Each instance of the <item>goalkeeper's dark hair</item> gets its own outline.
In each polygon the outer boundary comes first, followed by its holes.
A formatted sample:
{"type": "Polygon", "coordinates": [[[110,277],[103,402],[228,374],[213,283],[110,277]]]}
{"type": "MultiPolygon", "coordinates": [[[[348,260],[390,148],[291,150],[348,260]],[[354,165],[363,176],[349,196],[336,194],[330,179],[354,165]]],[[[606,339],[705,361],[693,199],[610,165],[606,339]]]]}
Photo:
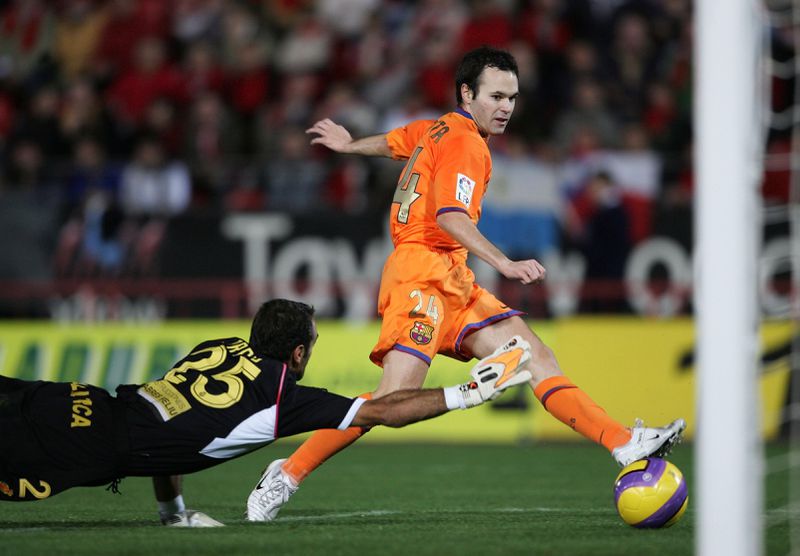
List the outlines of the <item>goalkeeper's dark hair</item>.
{"type": "Polygon", "coordinates": [[[463,102],[461,87],[464,83],[473,91],[474,95],[478,96],[478,79],[483,70],[488,67],[495,68],[502,71],[510,71],[518,77],[518,67],[515,59],[509,52],[488,46],[482,46],[465,54],[457,67],[455,78],[455,88],[457,104],[461,106],[463,102]]]}
{"type": "Polygon", "coordinates": [[[253,319],[249,343],[257,355],[286,362],[290,359],[292,351],[299,345],[309,348],[313,335],[312,321],[315,311],[313,307],[304,303],[283,299],[273,299],[262,304],[253,319]]]}

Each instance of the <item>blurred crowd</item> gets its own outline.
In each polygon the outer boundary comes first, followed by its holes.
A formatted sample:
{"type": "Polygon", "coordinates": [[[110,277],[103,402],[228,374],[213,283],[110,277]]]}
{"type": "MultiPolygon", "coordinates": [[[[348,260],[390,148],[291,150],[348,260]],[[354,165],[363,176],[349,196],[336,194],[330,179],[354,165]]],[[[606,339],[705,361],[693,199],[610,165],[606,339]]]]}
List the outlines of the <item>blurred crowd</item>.
{"type": "MultiPolygon", "coordinates": [[[[632,245],[658,232],[689,243],[692,188],[692,4],[687,0],[8,0],[0,6],[0,279],[82,276],[148,275],[170,219],[189,212],[280,211],[297,214],[331,211],[357,216],[367,211],[387,211],[399,170],[396,163],[338,156],[310,146],[304,130],[318,118],[329,117],[361,136],[385,131],[415,118],[432,118],[454,108],[453,70],[463,52],[486,43],[510,50],[519,62],[521,95],[507,135],[492,140],[494,174],[485,208],[484,233],[514,256],[540,255],[569,245],[585,252],[590,276],[615,277],[632,245]]],[[[764,195],[779,202],[787,197],[788,177],[776,171],[765,180],[764,195]]],[[[778,134],[771,138],[770,150],[786,151],[789,142],[778,134]]]]}

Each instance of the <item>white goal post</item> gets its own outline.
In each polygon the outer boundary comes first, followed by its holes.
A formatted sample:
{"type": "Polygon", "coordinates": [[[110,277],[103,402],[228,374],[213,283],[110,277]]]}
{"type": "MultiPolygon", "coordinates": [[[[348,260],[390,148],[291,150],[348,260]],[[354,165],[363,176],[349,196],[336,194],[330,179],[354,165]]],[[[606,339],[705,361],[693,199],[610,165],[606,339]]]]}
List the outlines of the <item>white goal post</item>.
{"type": "Polygon", "coordinates": [[[761,206],[757,187],[761,173],[762,132],[759,66],[761,62],[762,15],[757,0],[697,0],[696,7],[695,64],[695,158],[698,188],[695,209],[695,300],[698,355],[696,473],[696,546],[698,555],[748,556],[762,554],[762,465],[757,358],[758,354],[757,263],[761,240],[761,206]]]}

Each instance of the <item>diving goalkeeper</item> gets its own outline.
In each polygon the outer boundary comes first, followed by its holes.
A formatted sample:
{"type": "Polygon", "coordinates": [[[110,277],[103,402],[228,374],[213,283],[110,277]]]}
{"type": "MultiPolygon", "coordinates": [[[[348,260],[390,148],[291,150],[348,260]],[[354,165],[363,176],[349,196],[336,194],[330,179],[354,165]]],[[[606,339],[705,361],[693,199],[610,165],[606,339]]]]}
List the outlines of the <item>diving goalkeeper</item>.
{"type": "Polygon", "coordinates": [[[217,526],[222,524],[202,513],[185,509],[180,489],[179,476],[211,467],[269,444],[279,438],[314,430],[383,425],[397,428],[459,408],[466,409],[492,399],[508,387],[526,382],[532,377],[525,364],[530,360],[530,345],[516,336],[474,368],[470,382],[443,389],[401,390],[373,400],[343,397],[323,389],[299,386],[318,336],[312,307],[299,302],[277,299],[264,303],[254,317],[249,342],[239,338],[215,339],[201,343],[160,379],[140,385],[120,385],[113,396],[103,389],[75,382],[26,381],[0,376],[0,434],[7,448],[0,452],[0,501],[28,501],[44,499],[73,487],[110,485],[115,489],[120,479],[127,476],[156,476],[156,491],[163,523],[182,526],[217,526]]]}

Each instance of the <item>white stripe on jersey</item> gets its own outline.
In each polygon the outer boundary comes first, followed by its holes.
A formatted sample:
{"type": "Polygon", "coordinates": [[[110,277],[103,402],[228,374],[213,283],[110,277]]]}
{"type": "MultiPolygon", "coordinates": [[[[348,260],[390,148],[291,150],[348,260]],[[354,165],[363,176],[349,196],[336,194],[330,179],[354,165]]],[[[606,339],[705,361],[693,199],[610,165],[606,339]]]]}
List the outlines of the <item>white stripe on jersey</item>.
{"type": "Polygon", "coordinates": [[[364,398],[355,398],[354,402],[344,418],[338,427],[338,430],[344,430],[348,428],[351,424],[358,410],[367,400],[364,398]]]}
{"type": "Polygon", "coordinates": [[[228,459],[259,448],[274,441],[276,437],[275,425],[277,413],[276,405],[269,408],[259,411],[243,421],[230,431],[227,437],[223,438],[217,437],[199,452],[206,456],[218,459],[228,459]]]}

